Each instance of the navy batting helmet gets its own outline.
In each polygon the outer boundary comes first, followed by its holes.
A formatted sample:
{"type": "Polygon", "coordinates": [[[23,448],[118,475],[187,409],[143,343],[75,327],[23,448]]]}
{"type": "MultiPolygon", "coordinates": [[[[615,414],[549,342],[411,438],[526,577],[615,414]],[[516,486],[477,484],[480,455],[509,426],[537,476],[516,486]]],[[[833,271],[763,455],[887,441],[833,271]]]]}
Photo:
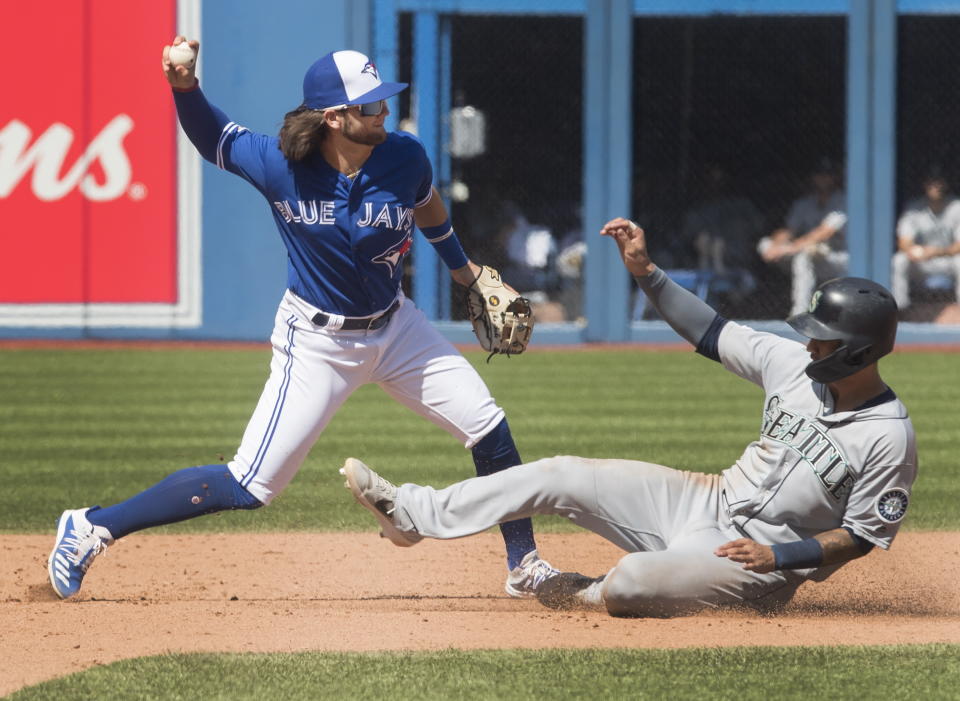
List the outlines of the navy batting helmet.
{"type": "Polygon", "coordinates": [[[891,352],[894,346],[897,327],[898,308],[889,290],[874,282],[863,278],[845,277],[830,280],[819,286],[813,296],[808,311],[790,317],[786,320],[797,332],[813,340],[841,340],[839,348],[824,358],[811,362],[805,369],[806,374],[817,382],[830,383],[851,375],[891,352]]]}

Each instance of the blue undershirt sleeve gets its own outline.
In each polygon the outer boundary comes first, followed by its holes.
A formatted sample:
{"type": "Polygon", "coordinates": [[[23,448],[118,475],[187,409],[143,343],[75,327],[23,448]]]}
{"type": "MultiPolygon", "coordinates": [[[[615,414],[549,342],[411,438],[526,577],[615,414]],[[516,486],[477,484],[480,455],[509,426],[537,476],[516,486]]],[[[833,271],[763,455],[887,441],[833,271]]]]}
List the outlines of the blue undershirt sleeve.
{"type": "Polygon", "coordinates": [[[178,117],[183,130],[205,160],[216,163],[216,153],[218,142],[224,127],[231,121],[220,109],[209,103],[201,90],[198,87],[189,91],[173,91],[178,117]]]}

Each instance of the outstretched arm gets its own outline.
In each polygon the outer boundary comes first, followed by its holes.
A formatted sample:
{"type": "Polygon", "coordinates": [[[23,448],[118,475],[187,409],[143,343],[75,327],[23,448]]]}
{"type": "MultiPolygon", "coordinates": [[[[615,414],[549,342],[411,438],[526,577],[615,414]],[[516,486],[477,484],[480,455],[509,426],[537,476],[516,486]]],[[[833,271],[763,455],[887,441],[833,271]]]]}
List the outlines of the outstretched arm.
{"type": "MultiPolygon", "coordinates": [[[[196,62],[190,67],[181,65],[175,66],[171,63],[169,53],[172,46],[164,46],[162,53],[162,69],[166,78],[174,92],[174,99],[180,123],[188,137],[204,159],[216,163],[217,146],[224,127],[230,122],[229,118],[220,110],[208,102],[200,89],[195,74],[196,62]]],[[[188,41],[182,36],[178,35],[173,41],[173,45],[188,41]]],[[[195,51],[199,51],[199,43],[194,40],[187,42],[195,51]]]]}
{"type": "Polygon", "coordinates": [[[731,541],[717,548],[715,555],[728,558],[743,565],[743,569],[760,573],[766,573],[781,569],[803,569],[846,562],[864,556],[870,549],[870,545],[863,541],[858,541],[846,528],[838,528],[817,534],[814,538],[776,546],[763,545],[749,538],[743,538],[731,541]],[[791,553],[804,548],[813,560],[796,561],[791,553]],[[817,561],[817,546],[819,546],[819,561],[817,561]]]}
{"type": "Polygon", "coordinates": [[[631,221],[621,218],[610,220],[601,230],[601,235],[608,236],[616,242],[625,266],[662,318],[680,335],[696,347],[699,352],[712,359],[718,359],[716,348],[716,339],[725,320],[718,316],[715,310],[694,294],[672,281],[651,261],[647,248],[643,229],[631,221]]]}

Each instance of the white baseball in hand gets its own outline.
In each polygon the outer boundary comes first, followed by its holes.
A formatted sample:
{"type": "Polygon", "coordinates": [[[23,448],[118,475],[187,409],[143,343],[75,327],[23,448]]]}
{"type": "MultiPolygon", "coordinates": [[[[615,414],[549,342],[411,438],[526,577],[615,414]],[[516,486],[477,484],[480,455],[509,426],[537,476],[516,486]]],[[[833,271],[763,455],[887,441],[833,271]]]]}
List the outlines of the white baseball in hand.
{"type": "Polygon", "coordinates": [[[192,68],[196,60],[197,55],[193,48],[185,41],[182,42],[169,48],[169,57],[170,63],[174,66],[183,66],[187,68],[192,68]]]}

